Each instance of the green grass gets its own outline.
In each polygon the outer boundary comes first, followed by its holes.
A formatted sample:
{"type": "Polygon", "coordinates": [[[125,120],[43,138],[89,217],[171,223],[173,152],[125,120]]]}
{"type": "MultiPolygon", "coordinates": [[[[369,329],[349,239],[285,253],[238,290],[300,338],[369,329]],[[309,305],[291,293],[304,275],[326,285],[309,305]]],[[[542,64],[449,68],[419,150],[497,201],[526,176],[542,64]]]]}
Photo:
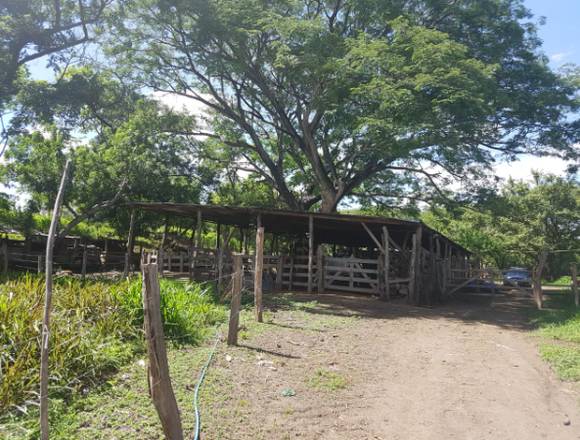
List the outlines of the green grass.
{"type": "Polygon", "coordinates": [[[541,338],[540,353],[542,358],[548,362],[562,380],[580,381],[580,309],[577,309],[574,303],[574,298],[570,290],[563,290],[558,292],[551,292],[547,295],[543,310],[535,310],[531,312],[531,321],[537,328],[535,334],[541,338]]]}
{"type": "Polygon", "coordinates": [[[575,381],[580,380],[580,347],[570,347],[551,344],[544,344],[540,347],[540,351],[542,358],[549,362],[560,378],[564,380],[575,381]]]}
{"type": "MultiPolygon", "coordinates": [[[[67,407],[75,398],[101,386],[117,371],[144,350],[142,333],[143,317],[140,280],[111,282],[101,281],[81,281],[77,279],[67,278],[56,280],[51,318],[51,338],[49,395],[55,411],[60,413],[58,401],[67,407]]],[[[43,307],[44,283],[41,277],[27,275],[9,279],[0,286],[0,424],[34,410],[37,400],[39,361],[39,333],[43,307]]],[[[226,320],[226,308],[218,304],[211,291],[204,291],[199,285],[185,285],[175,281],[163,279],[161,283],[161,307],[166,335],[173,345],[198,344],[211,334],[214,326],[226,320]]]]}
{"type": "Polygon", "coordinates": [[[326,391],[335,391],[339,390],[344,389],[348,386],[348,382],[345,377],[336,372],[324,369],[317,369],[314,374],[308,380],[308,385],[316,389],[326,391]]]}
{"type": "Polygon", "coordinates": [[[569,287],[571,284],[571,276],[563,276],[559,278],[551,281],[545,280],[542,281],[542,285],[548,286],[565,287],[569,287]]]}

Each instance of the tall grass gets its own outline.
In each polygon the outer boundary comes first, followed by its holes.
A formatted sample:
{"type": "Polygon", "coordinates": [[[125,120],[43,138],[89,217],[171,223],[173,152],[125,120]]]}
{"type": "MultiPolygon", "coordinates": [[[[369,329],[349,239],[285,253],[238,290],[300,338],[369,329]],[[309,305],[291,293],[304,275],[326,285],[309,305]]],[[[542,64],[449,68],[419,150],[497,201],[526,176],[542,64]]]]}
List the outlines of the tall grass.
{"type": "MultiPolygon", "coordinates": [[[[58,279],[55,285],[51,326],[50,379],[49,394],[66,398],[101,382],[109,374],[128,361],[139,351],[143,349],[142,329],[143,317],[140,280],[115,282],[93,281],[82,282],[76,279],[58,279]]],[[[0,285],[0,415],[18,408],[22,410],[38,401],[39,346],[43,304],[44,284],[42,277],[26,275],[0,285]]],[[[212,295],[195,285],[184,285],[175,281],[161,280],[161,309],[167,336],[178,343],[197,343],[201,341],[211,326],[226,319],[226,313],[224,308],[216,304],[212,295]]]]}

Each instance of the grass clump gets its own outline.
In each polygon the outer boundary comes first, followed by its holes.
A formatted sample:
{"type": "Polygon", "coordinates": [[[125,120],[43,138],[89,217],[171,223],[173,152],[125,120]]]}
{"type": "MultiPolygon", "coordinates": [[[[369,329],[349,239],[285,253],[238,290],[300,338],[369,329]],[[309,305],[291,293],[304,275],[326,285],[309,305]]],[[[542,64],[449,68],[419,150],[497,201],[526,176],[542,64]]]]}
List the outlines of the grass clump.
{"type": "Polygon", "coordinates": [[[548,344],[545,344],[540,347],[540,352],[543,359],[550,363],[560,378],[564,380],[576,381],[580,380],[580,347],[571,347],[548,344]]]}
{"type": "Polygon", "coordinates": [[[328,391],[335,391],[339,390],[344,389],[348,386],[348,382],[345,377],[335,372],[329,370],[323,369],[317,369],[312,377],[308,381],[308,385],[316,389],[328,391]]]}
{"type": "MultiPolygon", "coordinates": [[[[62,278],[55,281],[51,319],[51,335],[49,396],[53,399],[69,399],[80,392],[84,394],[91,388],[102,383],[110,375],[144,349],[142,333],[143,317],[140,280],[106,281],[82,281],[72,278],[62,278]]],[[[40,334],[44,300],[44,278],[33,275],[24,275],[0,284],[0,417],[23,412],[37,404],[39,382],[40,334]]],[[[161,308],[166,336],[177,343],[198,343],[204,338],[209,327],[225,320],[226,310],[217,304],[211,293],[205,292],[197,285],[185,285],[171,280],[161,280],[161,308]]]]}
{"type": "Polygon", "coordinates": [[[549,363],[561,379],[565,380],[576,381],[580,380],[580,310],[575,307],[573,294],[568,290],[563,290],[559,292],[551,292],[546,297],[543,310],[535,310],[531,312],[531,321],[537,327],[536,334],[542,338],[543,342],[540,348],[540,353],[543,359],[549,363]]]}

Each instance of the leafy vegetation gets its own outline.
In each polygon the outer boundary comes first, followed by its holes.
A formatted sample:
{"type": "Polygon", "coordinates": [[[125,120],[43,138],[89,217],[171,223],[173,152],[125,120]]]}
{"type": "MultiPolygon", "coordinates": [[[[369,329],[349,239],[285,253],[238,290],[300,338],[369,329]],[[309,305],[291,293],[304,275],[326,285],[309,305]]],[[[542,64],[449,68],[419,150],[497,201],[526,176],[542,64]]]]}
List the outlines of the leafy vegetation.
{"type": "Polygon", "coordinates": [[[562,379],[576,381],[580,380],[580,311],[575,305],[573,296],[568,289],[557,293],[550,292],[543,310],[534,310],[531,315],[532,322],[539,328],[535,331],[541,339],[540,354],[545,360],[550,363],[556,372],[562,379]]]}
{"type": "Polygon", "coordinates": [[[486,263],[502,268],[513,266],[533,266],[541,250],[559,250],[548,256],[548,264],[545,273],[550,280],[569,273],[569,265],[580,258],[580,186],[575,179],[536,174],[534,182],[508,181],[498,192],[485,195],[482,199],[466,206],[451,208],[438,207],[423,213],[422,218],[428,225],[443,233],[472,251],[486,263]]]}
{"type": "MultiPolygon", "coordinates": [[[[50,395],[62,398],[70,397],[101,382],[107,375],[126,363],[143,348],[141,334],[143,319],[140,281],[105,282],[84,282],[64,278],[57,281],[54,294],[54,311],[52,315],[50,365],[51,374],[50,395]]],[[[39,341],[39,331],[42,314],[44,285],[42,278],[27,275],[20,278],[6,280],[0,287],[0,362],[2,381],[0,385],[0,414],[17,409],[25,412],[28,405],[35,401],[38,383],[39,341]]],[[[162,299],[161,303],[166,335],[176,343],[199,343],[206,335],[209,328],[225,320],[225,309],[215,303],[212,293],[197,285],[184,286],[180,283],[164,279],[161,283],[162,299]]]]}

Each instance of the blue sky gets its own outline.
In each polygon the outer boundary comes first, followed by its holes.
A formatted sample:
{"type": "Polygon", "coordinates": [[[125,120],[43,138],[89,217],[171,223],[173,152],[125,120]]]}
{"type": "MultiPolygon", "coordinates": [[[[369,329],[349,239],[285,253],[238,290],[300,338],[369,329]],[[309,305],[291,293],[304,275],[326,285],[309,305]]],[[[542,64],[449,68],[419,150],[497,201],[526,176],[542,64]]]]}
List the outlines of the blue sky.
{"type": "Polygon", "coordinates": [[[539,33],[544,42],[544,52],[550,57],[552,65],[555,67],[567,62],[572,62],[576,64],[580,64],[580,0],[525,0],[525,3],[532,11],[536,17],[545,17],[547,21],[545,25],[540,28],[539,33]]]}

